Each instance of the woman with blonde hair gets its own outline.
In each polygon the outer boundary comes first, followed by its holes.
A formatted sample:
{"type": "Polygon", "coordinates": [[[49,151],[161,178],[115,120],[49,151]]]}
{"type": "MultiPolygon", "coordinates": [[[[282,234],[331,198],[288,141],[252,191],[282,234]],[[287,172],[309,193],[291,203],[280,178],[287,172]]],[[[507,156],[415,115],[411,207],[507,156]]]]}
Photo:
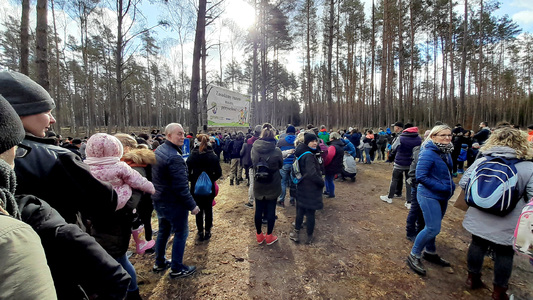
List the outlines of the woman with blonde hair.
{"type": "Polygon", "coordinates": [[[425,141],[422,145],[416,169],[416,180],[418,184],[417,193],[417,200],[422,211],[425,222],[425,228],[417,234],[413,246],[407,259],[407,263],[411,269],[420,275],[425,275],[426,271],[420,259],[422,257],[428,261],[444,267],[450,266],[450,263],[440,257],[436,252],[435,238],[440,233],[442,220],[447,208],[448,201],[454,192],[455,186],[453,181],[451,172],[452,168],[452,162],[451,153],[453,149],[451,128],[446,125],[438,125],[433,128],[425,141]]]}
{"type": "Polygon", "coordinates": [[[216,181],[222,176],[222,171],[219,158],[214,152],[213,148],[209,140],[209,136],[205,134],[199,134],[194,142],[194,147],[190,156],[187,160],[188,173],[191,184],[190,191],[200,210],[200,211],[196,216],[196,223],[198,231],[198,237],[200,241],[211,239],[211,231],[213,224],[213,208],[212,204],[216,194],[215,185],[216,181]],[[200,176],[204,172],[206,173],[211,181],[211,192],[206,195],[200,195],[196,194],[196,184],[200,176]],[[204,224],[204,217],[205,219],[205,227],[204,224]]]}
{"type": "Polygon", "coordinates": [[[511,127],[502,127],[495,130],[480,150],[483,156],[475,161],[464,174],[459,184],[463,189],[467,188],[469,179],[479,165],[490,159],[497,157],[510,161],[515,161],[514,166],[517,172],[517,178],[516,189],[520,198],[514,199],[517,204],[507,215],[503,216],[496,215],[472,206],[468,208],[463,223],[463,227],[472,234],[472,240],[469,247],[467,256],[468,276],[466,283],[468,287],[472,289],[482,288],[486,286],[481,280],[481,272],[485,255],[489,247],[494,250],[494,274],[492,299],[509,299],[506,293],[508,286],[508,282],[512,272],[514,251],[512,246],[514,230],[523,208],[527,201],[533,197],[533,162],[529,161],[533,156],[533,151],[527,139],[527,134],[511,127]]]}

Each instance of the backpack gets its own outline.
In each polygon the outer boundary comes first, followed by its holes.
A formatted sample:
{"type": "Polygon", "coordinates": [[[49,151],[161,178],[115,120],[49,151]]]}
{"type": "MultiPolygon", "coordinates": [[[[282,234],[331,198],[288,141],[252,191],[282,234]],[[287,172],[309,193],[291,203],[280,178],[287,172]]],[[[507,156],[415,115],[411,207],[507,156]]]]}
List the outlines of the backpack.
{"type": "Polygon", "coordinates": [[[515,163],[520,162],[517,159],[509,160],[499,157],[485,156],[486,160],[478,165],[475,170],[471,173],[467,183],[465,202],[469,205],[496,215],[504,216],[514,209],[520,199],[517,187],[518,177],[515,163]]]}
{"type": "Polygon", "coordinates": [[[309,153],[310,155],[311,153],[310,151],[306,151],[303,153],[295,159],[292,165],[291,171],[290,173],[291,179],[294,184],[298,184],[301,180],[303,176],[301,173],[301,170],[299,165],[299,161],[302,156],[309,153]]]}
{"type": "Polygon", "coordinates": [[[384,133],[380,133],[382,132],[378,133],[379,138],[378,139],[377,143],[380,144],[385,144],[387,141],[387,135],[384,133]]]}
{"type": "Polygon", "coordinates": [[[518,220],[516,228],[514,234],[513,243],[513,247],[517,253],[528,256],[531,259],[533,259],[533,198],[523,209],[521,214],[518,220]]]}
{"type": "Polygon", "coordinates": [[[268,164],[269,156],[266,160],[262,157],[260,157],[258,162],[254,169],[255,171],[254,177],[257,182],[262,183],[268,183],[272,181],[273,175],[275,170],[272,170],[269,166],[268,164]]]}
{"type": "Polygon", "coordinates": [[[212,190],[212,183],[208,175],[205,171],[203,171],[198,178],[195,185],[194,194],[196,195],[203,196],[207,196],[211,194],[212,190]]]}
{"type": "Polygon", "coordinates": [[[467,149],[461,148],[460,153],[457,159],[458,162],[462,162],[467,161],[467,149]]]}

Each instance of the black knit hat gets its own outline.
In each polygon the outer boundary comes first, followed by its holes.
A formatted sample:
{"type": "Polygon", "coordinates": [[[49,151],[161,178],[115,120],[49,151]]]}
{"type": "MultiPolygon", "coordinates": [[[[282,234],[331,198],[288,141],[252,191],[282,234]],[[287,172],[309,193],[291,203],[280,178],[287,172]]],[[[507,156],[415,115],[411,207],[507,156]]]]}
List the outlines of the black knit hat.
{"type": "Polygon", "coordinates": [[[8,150],[17,145],[24,139],[25,133],[22,123],[19,117],[15,111],[9,103],[0,95],[0,154],[8,150]]]}
{"type": "Polygon", "coordinates": [[[311,133],[305,133],[304,136],[304,144],[307,145],[312,141],[317,140],[318,140],[317,136],[315,134],[311,133]]]}
{"type": "Polygon", "coordinates": [[[13,107],[19,116],[24,116],[33,115],[49,111],[55,108],[55,104],[54,101],[46,90],[27,76],[17,72],[9,71],[0,72],[0,93],[13,107]]]}

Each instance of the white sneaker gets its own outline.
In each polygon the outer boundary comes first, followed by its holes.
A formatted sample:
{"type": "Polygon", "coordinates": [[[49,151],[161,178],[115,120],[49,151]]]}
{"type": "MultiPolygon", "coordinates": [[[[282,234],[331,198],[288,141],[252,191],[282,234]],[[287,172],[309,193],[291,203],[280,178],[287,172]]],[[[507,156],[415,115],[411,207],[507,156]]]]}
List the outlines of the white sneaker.
{"type": "Polygon", "coordinates": [[[404,206],[409,210],[411,209],[411,203],[405,202],[404,206]]]}
{"type": "Polygon", "coordinates": [[[392,199],[390,197],[389,199],[387,195],[382,195],[384,196],[380,196],[380,198],[381,200],[390,204],[392,203],[392,199]]]}

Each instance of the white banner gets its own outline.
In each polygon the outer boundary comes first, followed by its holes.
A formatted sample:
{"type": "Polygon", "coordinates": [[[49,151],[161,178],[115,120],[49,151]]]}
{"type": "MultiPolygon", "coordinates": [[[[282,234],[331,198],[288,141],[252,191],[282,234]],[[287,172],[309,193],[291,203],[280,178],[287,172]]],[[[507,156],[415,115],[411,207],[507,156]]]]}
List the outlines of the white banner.
{"type": "Polygon", "coordinates": [[[249,127],[250,97],[221,87],[210,85],[208,89],[207,105],[208,109],[208,126],[226,126],[249,127]]]}

